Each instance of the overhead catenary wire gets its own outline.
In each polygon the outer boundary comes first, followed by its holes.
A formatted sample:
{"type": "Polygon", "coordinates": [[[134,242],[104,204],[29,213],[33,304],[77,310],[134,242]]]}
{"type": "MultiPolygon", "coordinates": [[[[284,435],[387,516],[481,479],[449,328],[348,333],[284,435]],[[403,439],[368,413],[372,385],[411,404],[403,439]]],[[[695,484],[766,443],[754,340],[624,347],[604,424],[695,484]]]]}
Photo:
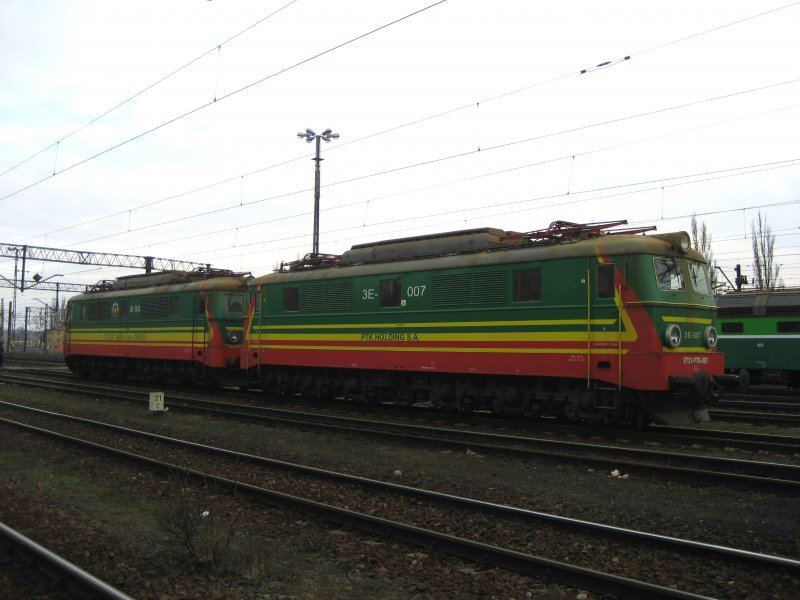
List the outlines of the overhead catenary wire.
{"type": "MultiPolygon", "coordinates": [[[[790,80],[671,106],[617,118],[557,131],[486,147],[481,150],[471,150],[432,159],[325,184],[323,189],[429,165],[505,148],[512,146],[567,134],[690,107],[799,82],[800,78],[790,80]]],[[[77,224],[50,231],[42,235],[46,236],[94,223],[123,214],[147,208],[197,192],[203,191],[241,179],[254,173],[261,172],[266,169],[260,169],[251,173],[230,178],[157,200],[77,224]]],[[[572,157],[586,155],[672,135],[677,132],[673,132],[587,151],[572,153],[572,157]]],[[[764,115],[800,106],[796,104],[734,119],[730,119],[679,131],[680,133],[732,122],[745,118],[764,115]]],[[[303,188],[295,191],[247,202],[240,202],[237,206],[246,206],[308,192],[310,188],[303,188]]],[[[570,155],[540,161],[526,166],[538,166],[551,162],[563,160],[570,155]]],[[[194,218],[235,208],[229,207],[205,213],[195,213],[187,218],[194,218]]],[[[74,245],[106,239],[113,235],[78,242],[74,245]]],[[[285,165],[299,159],[291,159],[267,168],[267,169],[285,165]]],[[[467,181],[476,177],[469,177],[458,181],[467,181]]],[[[164,224],[175,222],[170,220],[164,224]]]]}
{"type": "MultiPolygon", "coordinates": [[[[215,51],[220,52],[223,45],[227,44],[286,9],[299,0],[291,0],[291,1],[252,24],[186,63],[160,78],[119,103],[108,109],[41,150],[0,173],[0,178],[25,164],[55,146],[57,148],[61,143],[124,106],[198,62],[215,51]]],[[[55,165],[53,175],[56,175],[56,171],[55,165]]]]}
{"type": "MultiPolygon", "coordinates": [[[[472,107],[482,102],[486,103],[525,91],[575,75],[575,70],[562,75],[496,95],[407,123],[339,144],[339,148],[377,136],[387,134],[409,126],[416,125],[472,107]]],[[[442,0],[359,36],[266,77],[251,83],[220,98],[224,99],[342,47],[442,3],[447,0],[442,0]]],[[[632,53],[638,55],[647,53],[761,17],[800,4],[798,1],[702,31],[668,42],[632,53]]],[[[292,4],[291,2],[209,50],[205,53],[93,120],[94,122],[200,59],[233,40],[292,4]]],[[[213,104],[217,101],[216,94],[214,100],[135,136],[119,144],[94,155],[60,171],[60,173],[82,164],[179,120],[213,104]]],[[[198,191],[222,184],[237,178],[247,176],[301,159],[308,155],[304,155],[287,161],[205,186],[130,209],[134,210],[183,196],[194,191],[198,191]]],[[[41,179],[4,197],[0,197],[0,202],[8,198],[37,185],[56,175],[55,170],[53,175],[41,179]]],[[[109,217],[100,217],[97,219],[82,223],[81,225],[99,221],[109,217]]],[[[47,235],[67,229],[62,228],[42,235],[47,235]]]]}
{"type": "MultiPolygon", "coordinates": [[[[758,172],[769,169],[793,167],[800,167],[800,158],[761,165],[753,165],[718,171],[671,177],[666,179],[622,184],[572,192],[569,196],[574,199],[567,202],[560,201],[556,205],[561,206],[648,192],[665,187],[673,187],[758,172]],[[653,187],[630,190],[588,198],[574,198],[575,196],[636,186],[658,184],[653,187]],[[697,177],[705,178],[680,183],[674,180],[697,177]],[[667,180],[675,183],[663,185],[667,180]]],[[[485,210],[549,200],[556,200],[567,197],[567,193],[550,195],[465,208],[389,220],[371,224],[373,226],[396,224],[448,215],[464,214],[485,210]]],[[[195,234],[177,239],[166,240],[153,244],[148,244],[149,247],[229,232],[234,228],[227,228],[218,231],[195,234]]],[[[308,213],[298,213],[236,227],[236,229],[261,226],[304,216],[308,213]]],[[[750,207],[753,209],[798,204],[800,199],[784,202],[776,202],[750,207]]],[[[363,225],[354,225],[330,231],[327,235],[363,229],[363,225]]],[[[698,216],[705,216],[741,211],[742,207],[734,209],[727,209],[720,211],[706,211],[698,216]]],[[[238,248],[273,243],[277,239],[272,237],[269,242],[256,242],[248,244],[239,244],[238,248]]],[[[536,209],[549,208],[555,205],[528,207],[521,210],[528,211],[536,209]]],[[[482,217],[503,216],[514,213],[505,212],[486,215],[482,217]]],[[[303,238],[299,235],[283,238],[278,238],[277,241],[303,238]]],[[[665,221],[669,220],[687,218],[687,215],[660,219],[665,221]]],[[[324,210],[331,211],[342,207],[332,207],[324,210]]],[[[141,228],[142,230],[151,229],[154,225],[141,228]]],[[[157,225],[172,224],[178,220],[157,225]]],[[[219,251],[224,248],[219,248],[213,251],[219,251]]]]}
{"type": "MultiPolygon", "coordinates": [[[[637,186],[659,184],[655,187],[639,189],[633,191],[602,196],[603,199],[634,193],[642,193],[648,191],[697,183],[768,170],[800,166],[800,157],[776,162],[745,166],[645,181],[627,183],[584,190],[577,190],[563,194],[550,195],[537,198],[484,205],[481,207],[486,208],[539,200],[562,198],[590,193],[637,186]],[[704,178],[686,182],[680,182],[664,185],[665,182],[698,177],[704,178]]],[[[217,214],[241,208],[241,203],[147,225],[131,230],[112,233],[80,242],[84,244],[111,238],[128,233],[134,233],[193,219],[217,214]]],[[[235,229],[244,229],[306,216],[309,212],[304,212],[283,216],[263,221],[236,226],[235,229]]],[[[232,226],[221,231],[200,233],[180,239],[163,240],[154,245],[159,245],[193,238],[206,236],[233,230],[232,226]]],[[[325,208],[323,212],[330,211],[376,201],[376,197],[356,202],[325,208]]],[[[292,192],[246,204],[253,204],[301,192],[292,192]]],[[[585,199],[580,199],[573,202],[563,202],[559,205],[571,204],[588,201],[585,199]]],[[[424,214],[413,218],[425,218],[424,214]]],[[[461,212],[459,209],[451,212],[461,212]]]]}
{"type": "MultiPolygon", "coordinates": [[[[126,212],[130,215],[131,210],[136,210],[135,208],[133,209],[127,209],[124,211],[122,212],[126,212]]],[[[230,179],[238,179],[244,177],[241,175],[237,175],[236,177],[230,179]]],[[[345,183],[347,182],[336,182],[339,184],[345,183]]],[[[303,190],[303,192],[308,191],[307,189],[305,190],[303,190]]],[[[164,200],[160,200],[156,202],[160,202],[164,200]]],[[[190,193],[191,192],[186,192],[186,193],[190,193]]],[[[305,158],[305,155],[304,157],[301,158],[305,158]]],[[[184,194],[181,195],[185,195],[185,193],[184,194]]],[[[774,9],[777,10],[779,9],[774,9]]],[[[773,11],[768,11],[771,12],[773,11]]],[[[409,168],[411,167],[410,165],[409,168]]],[[[296,192],[299,193],[301,192],[296,192]]],[[[178,196],[173,196],[176,197],[178,196]]],[[[331,207],[334,208],[336,207],[331,207]]]]}
{"type": "Polygon", "coordinates": [[[366,32],[279,70],[236,89],[197,106],[164,122],[77,162],[6,195],[0,198],[1,202],[18,194],[34,187],[60,174],[71,170],[161,129],[177,122],[200,111],[239,94],[267,81],[297,68],[319,58],[424,12],[447,1],[448,0],[439,0],[432,4],[366,32]]]}

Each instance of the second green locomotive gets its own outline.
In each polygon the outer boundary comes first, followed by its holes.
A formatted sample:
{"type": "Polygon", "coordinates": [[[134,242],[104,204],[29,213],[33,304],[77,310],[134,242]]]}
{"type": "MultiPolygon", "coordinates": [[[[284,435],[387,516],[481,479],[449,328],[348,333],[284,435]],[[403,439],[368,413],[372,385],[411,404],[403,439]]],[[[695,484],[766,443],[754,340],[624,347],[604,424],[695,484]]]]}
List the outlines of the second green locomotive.
{"type": "Polygon", "coordinates": [[[782,289],[784,290],[734,292],[717,297],[720,333],[719,346],[726,356],[725,368],[727,372],[738,374],[744,387],[748,384],[783,384],[792,387],[800,387],[800,353],[797,348],[800,343],[800,289],[782,289]]]}

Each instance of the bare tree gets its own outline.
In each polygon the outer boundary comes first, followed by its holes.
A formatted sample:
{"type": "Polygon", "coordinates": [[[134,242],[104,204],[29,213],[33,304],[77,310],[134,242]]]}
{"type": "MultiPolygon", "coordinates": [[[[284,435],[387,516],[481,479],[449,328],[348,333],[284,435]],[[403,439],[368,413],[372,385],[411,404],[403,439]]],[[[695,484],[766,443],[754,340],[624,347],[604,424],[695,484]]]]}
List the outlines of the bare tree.
{"type": "Polygon", "coordinates": [[[772,290],[780,285],[779,274],[781,266],[774,262],[774,248],[775,238],[770,227],[759,211],[757,218],[753,220],[751,224],[754,265],[754,284],[758,290],[772,290]]]}
{"type": "Polygon", "coordinates": [[[709,277],[711,281],[712,287],[716,287],[718,281],[717,270],[717,264],[713,256],[713,251],[711,247],[712,235],[708,233],[706,223],[701,221],[699,225],[695,214],[693,214],[691,222],[691,234],[693,247],[703,255],[708,265],[709,277]]]}

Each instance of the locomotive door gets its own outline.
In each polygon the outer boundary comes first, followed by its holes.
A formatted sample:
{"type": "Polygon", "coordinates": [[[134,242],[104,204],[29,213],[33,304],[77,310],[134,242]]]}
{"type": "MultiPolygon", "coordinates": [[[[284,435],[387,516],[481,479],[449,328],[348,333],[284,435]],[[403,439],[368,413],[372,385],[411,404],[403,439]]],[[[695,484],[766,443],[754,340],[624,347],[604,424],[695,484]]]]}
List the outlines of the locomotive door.
{"type": "Polygon", "coordinates": [[[621,309],[617,302],[617,269],[615,263],[603,261],[600,257],[601,262],[595,266],[594,285],[589,286],[587,326],[588,339],[587,343],[588,377],[609,382],[615,382],[619,390],[622,383],[622,318],[621,309]],[[600,342],[601,353],[592,355],[592,342],[600,342]],[[592,287],[594,287],[594,293],[590,293],[592,287]]]}
{"type": "Polygon", "coordinates": [[[260,338],[262,330],[262,320],[264,312],[262,305],[262,286],[255,286],[255,287],[249,298],[249,314],[246,320],[245,343],[247,350],[245,354],[247,368],[255,365],[258,381],[261,381],[261,359],[260,338]]]}
{"type": "Polygon", "coordinates": [[[192,312],[192,334],[191,339],[192,361],[201,376],[204,376],[206,359],[205,352],[207,346],[208,324],[207,326],[208,314],[207,306],[208,298],[206,292],[195,292],[194,299],[194,304],[195,308],[192,312]],[[201,369],[198,363],[203,364],[201,369]]]}

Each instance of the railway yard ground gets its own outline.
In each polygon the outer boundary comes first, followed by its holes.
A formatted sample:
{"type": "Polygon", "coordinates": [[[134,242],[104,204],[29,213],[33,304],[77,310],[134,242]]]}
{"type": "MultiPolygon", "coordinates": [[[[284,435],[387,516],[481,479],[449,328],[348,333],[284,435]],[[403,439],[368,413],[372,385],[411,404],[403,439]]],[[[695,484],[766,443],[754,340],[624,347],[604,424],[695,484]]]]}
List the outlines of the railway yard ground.
{"type": "MultiPolygon", "coordinates": [[[[164,472],[105,453],[99,453],[0,422],[0,466],[0,520],[136,599],[285,598],[572,598],[584,600],[615,596],[542,577],[527,576],[486,562],[460,559],[435,547],[416,546],[392,537],[325,520],[294,508],[259,502],[208,480],[199,485],[178,471],[164,472]]],[[[62,413],[307,466],[561,516],[800,560],[800,492],[628,473],[611,459],[605,464],[529,458],[348,433],[276,425],[176,411],[150,416],[145,405],[22,387],[0,381],[0,401],[62,413]]],[[[715,598],[792,598],[800,594],[800,576],[796,569],[728,565],[691,554],[662,561],[658,549],[647,543],[631,549],[603,536],[588,537],[539,525],[493,525],[490,517],[439,508],[426,509],[424,517],[411,513],[425,501],[351,490],[345,485],[293,474],[262,473],[254,460],[237,458],[223,468],[216,458],[190,458],[184,451],[117,432],[91,433],[87,424],[58,425],[60,431],[137,454],[151,453],[158,459],[203,471],[223,472],[234,480],[337,504],[343,508],[401,520],[494,544],[506,543],[547,558],[638,579],[669,589],[715,598]]],[[[0,552],[0,598],[73,598],[67,591],[0,552]]],[[[798,452],[746,451],[722,446],[714,455],[800,465],[798,452]]],[[[38,427],[55,427],[53,418],[26,414],[3,403],[0,416],[38,427]]],[[[798,428],[736,424],[731,429],[800,438],[798,428]]],[[[627,444],[624,431],[614,443],[627,444]]]]}

